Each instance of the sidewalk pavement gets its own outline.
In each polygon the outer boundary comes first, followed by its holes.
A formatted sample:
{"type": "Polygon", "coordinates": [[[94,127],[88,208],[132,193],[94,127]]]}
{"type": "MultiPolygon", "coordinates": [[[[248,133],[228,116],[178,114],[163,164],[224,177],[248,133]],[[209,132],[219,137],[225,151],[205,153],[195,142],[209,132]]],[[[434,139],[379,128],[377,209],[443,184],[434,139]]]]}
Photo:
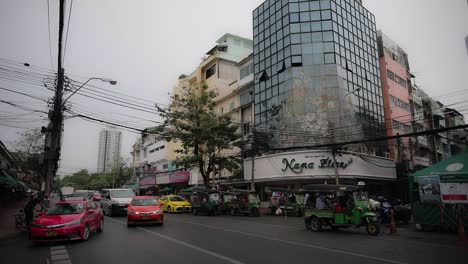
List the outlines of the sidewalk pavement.
{"type": "Polygon", "coordinates": [[[26,199],[22,199],[24,200],[20,200],[16,201],[5,208],[0,208],[0,239],[3,239],[13,237],[18,235],[22,233],[27,231],[23,230],[17,230],[15,226],[15,219],[14,215],[19,212],[19,210],[23,209],[27,201],[26,199]]]}

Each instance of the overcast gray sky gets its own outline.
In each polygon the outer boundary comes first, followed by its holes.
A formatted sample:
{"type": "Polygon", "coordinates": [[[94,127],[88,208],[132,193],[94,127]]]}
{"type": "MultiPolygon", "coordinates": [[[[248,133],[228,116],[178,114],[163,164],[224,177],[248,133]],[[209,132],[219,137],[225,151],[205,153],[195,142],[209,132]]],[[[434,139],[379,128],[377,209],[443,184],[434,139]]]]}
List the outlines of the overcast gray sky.
{"type": "MultiPolygon", "coordinates": [[[[74,0],[72,10],[64,66],[68,77],[82,82],[91,77],[104,77],[118,80],[117,87],[93,80],[93,85],[146,100],[125,97],[126,101],[150,107],[152,103],[168,103],[168,95],[180,74],[191,72],[218,38],[227,32],[252,38],[252,10],[264,1],[258,0],[176,0],[168,1],[146,0],[74,0]]],[[[412,71],[417,77],[417,83],[432,96],[443,96],[439,98],[445,105],[468,100],[468,92],[447,96],[443,95],[468,88],[468,58],[464,39],[468,34],[468,8],[465,0],[364,0],[364,5],[376,16],[377,26],[409,53],[412,71]]],[[[47,0],[2,0],[0,4],[0,66],[5,64],[1,59],[8,59],[20,62],[27,62],[44,70],[55,71],[57,66],[58,0],[50,0],[50,28],[53,62],[50,57],[47,6],[47,0]]],[[[96,171],[98,134],[103,125],[74,118],[66,120],[60,173],[70,173],[84,168],[96,171]]],[[[76,94],[71,101],[76,111],[107,120],[111,119],[139,128],[153,125],[149,120],[157,120],[155,115],[102,102],[76,94]]],[[[39,115],[0,103],[0,139],[12,147],[18,131],[31,126],[35,127],[47,124],[39,115]],[[20,115],[18,119],[11,120],[11,115],[20,115]]],[[[28,84],[7,80],[0,75],[0,86],[44,98],[51,96],[51,92],[33,83],[28,84]]],[[[0,99],[35,109],[45,109],[45,103],[0,89],[0,99]]],[[[134,133],[123,131],[123,157],[130,157],[131,146],[138,135],[134,133]]],[[[468,112],[465,103],[464,114],[468,112]]]]}

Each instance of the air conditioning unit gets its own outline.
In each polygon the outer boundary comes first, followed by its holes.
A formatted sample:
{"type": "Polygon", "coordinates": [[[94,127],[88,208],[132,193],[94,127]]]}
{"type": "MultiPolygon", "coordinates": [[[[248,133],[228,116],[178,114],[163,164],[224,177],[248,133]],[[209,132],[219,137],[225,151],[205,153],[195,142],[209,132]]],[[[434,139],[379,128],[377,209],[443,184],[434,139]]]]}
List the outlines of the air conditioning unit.
{"type": "Polygon", "coordinates": [[[383,152],[384,157],[390,159],[390,153],[388,152],[383,152]]]}

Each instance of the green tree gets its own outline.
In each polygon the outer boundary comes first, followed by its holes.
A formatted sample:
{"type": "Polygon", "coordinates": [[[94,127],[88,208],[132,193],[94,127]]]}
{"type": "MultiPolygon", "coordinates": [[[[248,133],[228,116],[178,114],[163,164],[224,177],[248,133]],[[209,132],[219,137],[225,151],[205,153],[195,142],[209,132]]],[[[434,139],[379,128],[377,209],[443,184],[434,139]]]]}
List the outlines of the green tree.
{"type": "Polygon", "coordinates": [[[168,141],[180,142],[182,147],[175,151],[182,155],[173,162],[179,167],[188,168],[194,166],[198,167],[203,179],[205,185],[209,185],[210,175],[218,173],[225,169],[231,171],[239,168],[239,161],[234,157],[229,157],[224,154],[226,150],[233,149],[234,146],[240,142],[241,135],[238,132],[238,126],[232,123],[229,114],[219,116],[213,111],[216,103],[217,92],[208,89],[207,84],[200,84],[194,87],[184,89],[180,95],[175,95],[171,97],[171,104],[164,108],[157,106],[158,111],[164,122],[155,131],[168,141]]]}
{"type": "Polygon", "coordinates": [[[62,187],[66,186],[70,186],[75,188],[76,189],[88,189],[90,181],[90,176],[87,170],[83,169],[69,176],[64,177],[61,181],[60,184],[62,187]]]}
{"type": "Polygon", "coordinates": [[[30,129],[23,132],[19,133],[19,138],[14,144],[15,153],[15,157],[18,163],[18,166],[20,171],[20,175],[22,175],[22,180],[29,185],[34,189],[39,190],[41,181],[41,179],[44,175],[43,167],[41,161],[43,159],[44,151],[44,135],[42,134],[40,129],[30,129]]]}

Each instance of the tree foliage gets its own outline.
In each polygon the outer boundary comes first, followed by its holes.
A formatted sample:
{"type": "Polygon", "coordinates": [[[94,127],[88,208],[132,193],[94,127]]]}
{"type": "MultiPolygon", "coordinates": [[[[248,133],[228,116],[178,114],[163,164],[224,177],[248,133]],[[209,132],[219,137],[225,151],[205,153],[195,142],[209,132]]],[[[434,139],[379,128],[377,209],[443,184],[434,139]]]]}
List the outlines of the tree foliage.
{"type": "Polygon", "coordinates": [[[194,87],[184,89],[180,95],[173,95],[171,98],[171,103],[168,107],[164,108],[158,106],[158,111],[164,122],[156,130],[166,141],[181,142],[181,148],[175,151],[181,155],[173,162],[179,167],[188,168],[194,166],[198,167],[202,176],[205,185],[209,184],[210,175],[218,173],[225,169],[231,171],[240,167],[236,158],[227,156],[223,153],[227,150],[232,149],[239,141],[241,136],[238,132],[238,126],[232,123],[231,118],[228,114],[218,116],[214,111],[216,103],[217,92],[208,89],[208,85],[200,84],[194,87]]]}
{"type": "Polygon", "coordinates": [[[38,190],[40,185],[40,179],[44,174],[41,160],[42,161],[44,153],[44,135],[42,134],[40,129],[30,129],[23,132],[19,133],[19,137],[15,144],[14,148],[15,152],[15,157],[17,161],[20,171],[23,176],[22,180],[33,188],[38,190]]]}

